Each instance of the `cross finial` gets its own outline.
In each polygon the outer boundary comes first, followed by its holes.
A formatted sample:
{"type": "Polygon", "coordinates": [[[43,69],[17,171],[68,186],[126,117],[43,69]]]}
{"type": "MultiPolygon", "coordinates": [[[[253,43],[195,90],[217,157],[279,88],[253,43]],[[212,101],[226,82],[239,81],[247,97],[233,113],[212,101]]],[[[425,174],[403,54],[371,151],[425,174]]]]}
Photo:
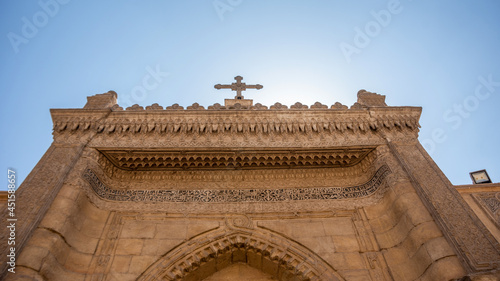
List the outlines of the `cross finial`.
{"type": "Polygon", "coordinates": [[[243,78],[242,76],[237,76],[234,78],[236,81],[236,83],[232,83],[231,85],[226,85],[216,84],[213,88],[220,89],[225,89],[227,88],[237,92],[237,94],[234,99],[242,99],[244,98],[241,93],[241,92],[246,90],[247,88],[249,89],[253,88],[258,90],[263,88],[263,86],[259,84],[253,85],[245,85],[247,84],[241,82],[243,78]]]}

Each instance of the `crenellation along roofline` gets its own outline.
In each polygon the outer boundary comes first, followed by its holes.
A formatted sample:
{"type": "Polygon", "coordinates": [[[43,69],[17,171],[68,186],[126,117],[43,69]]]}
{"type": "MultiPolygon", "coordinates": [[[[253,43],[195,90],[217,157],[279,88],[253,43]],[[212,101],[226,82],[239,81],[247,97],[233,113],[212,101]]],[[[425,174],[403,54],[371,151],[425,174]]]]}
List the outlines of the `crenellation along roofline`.
{"type": "Polygon", "coordinates": [[[51,117],[75,117],[94,116],[99,117],[108,115],[109,117],[128,116],[169,116],[178,115],[182,116],[191,115],[195,116],[206,115],[247,115],[251,116],[258,115],[275,115],[278,113],[293,115],[320,115],[325,114],[330,115],[334,114],[339,115],[374,115],[388,113],[416,114],[420,115],[422,111],[422,107],[412,106],[397,106],[375,107],[371,107],[344,109],[331,109],[333,108],[323,109],[271,109],[258,110],[252,109],[234,109],[212,110],[208,109],[196,110],[185,109],[177,110],[171,110],[167,109],[159,110],[126,110],[98,109],[67,108],[65,109],[50,109],[51,117]]]}
{"type": "Polygon", "coordinates": [[[145,108],[136,104],[123,110],[117,103],[117,95],[114,91],[87,97],[87,103],[82,109],[51,109],[51,114],[54,126],[54,132],[88,131],[113,133],[134,132],[183,133],[187,132],[198,133],[245,133],[249,132],[264,133],[274,132],[287,133],[329,132],[350,130],[354,132],[363,131],[372,131],[384,128],[389,129],[407,129],[418,132],[421,107],[401,106],[388,106],[385,102],[385,96],[363,90],[360,90],[357,95],[358,99],[350,108],[338,102],[330,106],[317,102],[310,106],[298,102],[290,106],[284,105],[278,102],[268,107],[258,103],[233,101],[223,106],[217,103],[206,108],[196,103],[185,108],[177,104],[165,108],[156,103],[145,108]]]}
{"type": "Polygon", "coordinates": [[[309,109],[281,110],[187,110],[113,111],[109,109],[90,110],[86,109],[51,109],[51,115],[54,126],[54,130],[58,131],[95,128],[113,126],[113,124],[139,124],[150,123],[154,124],[171,123],[187,124],[191,123],[210,124],[218,123],[229,124],[247,124],[276,123],[291,124],[327,122],[358,124],[362,131],[364,127],[376,127],[380,125],[390,128],[396,126],[414,129],[418,128],[422,107],[414,107],[404,106],[402,107],[379,107],[360,109],[335,110],[329,109],[313,110],[309,109]]]}
{"type": "Polygon", "coordinates": [[[195,133],[214,132],[261,132],[276,131],[286,133],[315,132],[344,130],[361,131],[371,131],[383,128],[388,129],[407,129],[418,132],[421,107],[379,107],[359,110],[277,110],[255,111],[251,110],[231,111],[212,111],[208,110],[198,111],[185,110],[181,111],[135,111],[131,112],[123,111],[72,109],[57,109],[51,110],[55,132],[88,131],[115,133],[130,132],[191,132],[195,133]]]}

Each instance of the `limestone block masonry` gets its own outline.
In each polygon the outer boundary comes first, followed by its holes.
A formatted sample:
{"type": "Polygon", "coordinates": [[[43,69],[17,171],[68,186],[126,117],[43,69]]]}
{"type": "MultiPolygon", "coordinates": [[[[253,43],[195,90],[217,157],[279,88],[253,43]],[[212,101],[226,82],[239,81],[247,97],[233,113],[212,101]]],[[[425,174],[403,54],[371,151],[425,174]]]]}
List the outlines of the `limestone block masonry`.
{"type": "MultiPolygon", "coordinates": [[[[17,191],[18,223],[16,233],[16,273],[7,272],[6,254],[0,258],[3,280],[364,280],[497,280],[500,257],[498,222],[498,190],[462,197],[418,142],[420,107],[386,106],[385,96],[361,90],[356,103],[349,108],[339,103],[329,106],[319,103],[309,106],[297,103],[289,107],[278,103],[269,107],[241,98],[206,107],[196,103],[185,108],[176,104],[164,108],[157,104],[145,107],[135,105],[124,109],[116,103],[117,95],[114,91],[89,97],[83,109],[52,109],[54,142],[17,191]]],[[[1,229],[2,241],[7,241],[8,229],[1,229]]],[[[3,253],[7,253],[7,243],[2,243],[3,253]]]]}

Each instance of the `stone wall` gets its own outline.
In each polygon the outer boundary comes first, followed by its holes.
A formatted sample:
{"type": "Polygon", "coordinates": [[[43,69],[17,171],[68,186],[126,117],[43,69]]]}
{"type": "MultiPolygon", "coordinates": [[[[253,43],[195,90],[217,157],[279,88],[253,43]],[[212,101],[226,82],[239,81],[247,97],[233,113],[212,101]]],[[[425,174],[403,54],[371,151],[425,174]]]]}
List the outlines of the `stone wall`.
{"type": "MultiPolygon", "coordinates": [[[[91,195],[90,183],[82,178],[82,171],[100,161],[93,152],[85,151],[72,171],[18,259],[18,273],[7,278],[17,280],[26,277],[44,280],[146,280],[152,276],[190,280],[201,280],[223,270],[232,264],[245,263],[269,276],[283,280],[308,277],[320,280],[446,280],[466,275],[457,257],[417,195],[412,185],[390,156],[376,158],[381,162],[389,163],[392,171],[373,197],[378,199],[365,202],[366,207],[348,208],[349,204],[333,201],[329,208],[311,209],[311,205],[290,202],[284,211],[277,212],[264,206],[258,213],[203,213],[195,210],[154,212],[150,207],[141,211],[133,206],[135,202],[125,203],[133,211],[113,210],[113,206],[94,202],[103,200],[91,195]],[[211,249],[204,254],[194,255],[202,248],[211,249]]],[[[376,153],[385,155],[388,148],[379,148],[376,153]]],[[[251,202],[239,206],[243,211],[251,202]]],[[[350,202],[357,199],[345,199],[340,201],[350,202]]],[[[363,176],[361,180],[368,181],[370,177],[363,176]]],[[[156,204],[158,209],[162,209],[161,204],[156,204]]],[[[357,178],[352,181],[359,184],[357,178]]]]}
{"type": "Polygon", "coordinates": [[[176,104],[165,109],[157,104],[143,108],[137,104],[124,110],[116,104],[116,92],[90,97],[84,109],[51,110],[54,123],[54,143],[19,189],[20,220],[18,257],[15,275],[4,272],[7,280],[206,280],[241,277],[248,274],[264,280],[462,280],[494,277],[500,262],[500,248],[498,240],[496,193],[472,194],[462,192],[463,199],[417,141],[420,108],[386,106],[383,96],[360,90],[357,102],[350,109],[338,103],[330,107],[317,103],[310,107],[297,103],[289,108],[278,103],[269,108],[260,104],[245,106],[239,103],[227,107],[216,104],[207,108],[194,104],[185,110],[176,104]]]}
{"type": "MultiPolygon", "coordinates": [[[[160,213],[110,212],[97,209],[78,188],[68,185],[64,187],[26,246],[18,260],[18,273],[8,276],[17,280],[24,276],[48,280],[135,280],[165,255],[177,247],[183,249],[183,243],[197,240],[206,233],[241,229],[256,236],[258,232],[271,241],[277,236],[300,244],[313,254],[320,257],[337,272],[340,280],[447,280],[465,275],[458,259],[408,182],[402,182],[387,191],[380,204],[362,209],[313,214],[303,213],[272,215],[252,215],[240,218],[236,225],[227,216],[201,215],[184,217],[180,215],[160,213]]],[[[240,253],[223,245],[214,252],[213,261],[209,257],[199,265],[207,263],[200,272],[196,266],[186,268],[200,280],[237,262],[246,263],[275,278],[281,278],[288,270],[279,268],[279,257],[272,258],[272,249],[247,249],[240,253]]]]}
{"type": "Polygon", "coordinates": [[[15,274],[9,274],[6,280],[84,280],[86,274],[90,273],[89,268],[109,215],[108,211],[100,210],[91,204],[84,193],[77,187],[65,184],[43,219],[35,230],[19,256],[15,274]]]}
{"type": "Polygon", "coordinates": [[[425,207],[409,181],[401,181],[391,187],[380,204],[366,208],[366,213],[381,251],[392,274],[393,280],[449,280],[460,277],[466,274],[457,256],[425,207]]]}
{"type": "MultiPolygon", "coordinates": [[[[227,235],[235,231],[265,237],[271,241],[277,237],[298,243],[312,255],[316,255],[326,262],[339,280],[450,280],[467,275],[459,259],[417,194],[411,183],[397,167],[393,167],[395,173],[387,179],[387,186],[379,203],[359,209],[333,210],[329,212],[297,212],[276,214],[222,215],[189,215],[148,212],[126,212],[106,211],[94,206],[82,187],[69,180],[65,183],[19,257],[16,275],[9,274],[7,280],[127,280],[135,280],[156,267],[166,266],[160,262],[170,253],[206,238],[208,234],[220,231],[227,235]]],[[[238,248],[237,244],[230,246],[221,244],[219,248],[196,264],[186,267],[189,271],[182,274],[185,280],[199,280],[221,276],[237,276],[249,270],[237,264],[246,264],[262,273],[251,273],[266,278],[292,280],[294,271],[280,266],[280,256],[273,257],[272,249],[260,249],[246,245],[238,248]]],[[[482,220],[490,220],[484,224],[490,227],[495,224],[472,196],[476,194],[486,194],[499,191],[498,183],[485,186],[462,186],[457,188],[474,210],[482,220]]],[[[492,232],[495,236],[499,228],[492,228],[492,232]]],[[[482,280],[485,276],[470,280],[482,280]]]]}

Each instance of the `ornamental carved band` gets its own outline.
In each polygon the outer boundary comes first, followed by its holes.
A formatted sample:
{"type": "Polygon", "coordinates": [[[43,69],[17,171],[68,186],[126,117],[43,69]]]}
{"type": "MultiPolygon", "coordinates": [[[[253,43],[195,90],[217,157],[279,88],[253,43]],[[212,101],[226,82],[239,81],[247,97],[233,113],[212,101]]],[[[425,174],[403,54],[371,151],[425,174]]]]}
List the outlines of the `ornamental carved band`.
{"type": "Polygon", "coordinates": [[[375,147],[368,147],[366,148],[316,149],[302,150],[282,150],[276,151],[260,150],[256,149],[247,151],[243,150],[233,151],[228,150],[192,151],[179,151],[143,150],[139,151],[127,150],[97,149],[117,167],[124,170],[180,170],[195,169],[199,170],[203,169],[207,170],[220,169],[259,169],[282,168],[317,168],[340,167],[347,167],[356,165],[368,155],[375,147]]]}
{"type": "Polygon", "coordinates": [[[387,165],[382,165],[369,181],[359,186],[345,187],[300,188],[280,189],[209,189],[187,190],[118,190],[109,188],[103,184],[96,174],[90,169],[86,169],[82,176],[90,185],[93,191],[101,198],[106,200],[128,202],[161,202],[190,203],[194,202],[205,203],[248,202],[277,202],[292,201],[315,200],[333,200],[359,198],[367,197],[375,193],[379,188],[385,179],[391,172],[387,165]]]}

